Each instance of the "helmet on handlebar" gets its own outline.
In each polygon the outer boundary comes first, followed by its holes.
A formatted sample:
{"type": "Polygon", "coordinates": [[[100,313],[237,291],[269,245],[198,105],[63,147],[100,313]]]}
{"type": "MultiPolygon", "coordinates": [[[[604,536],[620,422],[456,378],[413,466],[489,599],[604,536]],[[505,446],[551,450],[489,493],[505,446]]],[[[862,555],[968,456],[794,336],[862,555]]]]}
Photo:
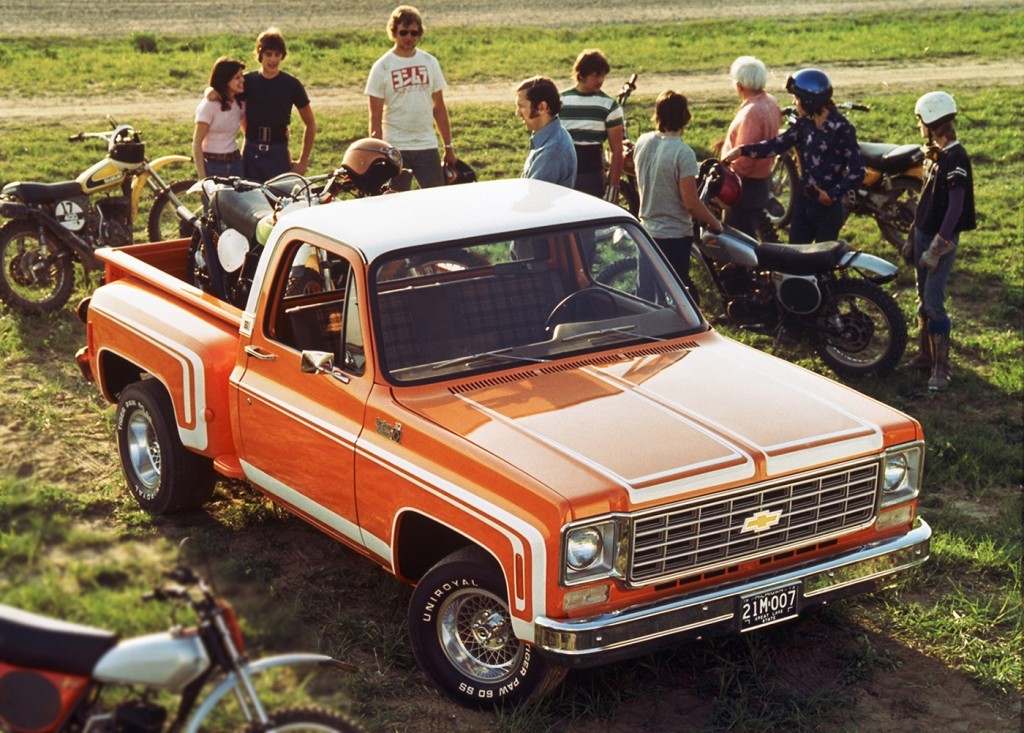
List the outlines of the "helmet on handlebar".
{"type": "Polygon", "coordinates": [[[141,140],[137,132],[131,127],[127,125],[122,125],[117,128],[112,136],[108,145],[108,155],[114,161],[129,166],[136,166],[144,163],[145,153],[145,145],[141,140]]]}
{"type": "Polygon", "coordinates": [[[709,202],[713,201],[724,207],[734,206],[738,201],[742,193],[742,182],[738,174],[719,160],[713,158],[705,160],[701,163],[697,179],[698,187],[702,201],[709,202]]]}
{"type": "Polygon", "coordinates": [[[364,195],[379,195],[388,181],[402,171],[402,157],[399,150],[385,141],[374,138],[363,138],[352,143],[344,154],[341,165],[356,188],[364,195]]]}
{"type": "Polygon", "coordinates": [[[446,184],[458,184],[475,182],[477,178],[475,171],[463,160],[457,160],[455,166],[444,165],[443,170],[446,184]]]}
{"type": "Polygon", "coordinates": [[[807,68],[799,71],[787,78],[785,89],[799,100],[805,112],[811,115],[815,114],[831,101],[833,93],[832,83],[826,73],[816,68],[807,68]]]}
{"type": "Polygon", "coordinates": [[[927,93],[919,98],[915,106],[915,115],[929,130],[933,130],[943,124],[953,119],[958,111],[954,100],[947,92],[937,91],[927,93]]]}

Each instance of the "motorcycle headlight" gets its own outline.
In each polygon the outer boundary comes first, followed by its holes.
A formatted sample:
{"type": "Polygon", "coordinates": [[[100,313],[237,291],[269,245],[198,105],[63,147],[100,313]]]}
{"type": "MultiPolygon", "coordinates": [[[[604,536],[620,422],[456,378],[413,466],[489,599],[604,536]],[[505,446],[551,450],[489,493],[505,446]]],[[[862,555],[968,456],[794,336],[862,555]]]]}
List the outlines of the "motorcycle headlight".
{"type": "Polygon", "coordinates": [[[881,508],[883,508],[914,499],[919,493],[923,469],[924,443],[915,443],[891,449],[886,452],[883,464],[881,508]]]}
{"type": "Polygon", "coordinates": [[[566,528],[563,534],[562,551],[562,580],[568,586],[600,578],[612,577],[620,574],[620,558],[625,557],[622,543],[626,533],[620,530],[618,521],[612,519],[596,522],[589,522],[566,528]]]}

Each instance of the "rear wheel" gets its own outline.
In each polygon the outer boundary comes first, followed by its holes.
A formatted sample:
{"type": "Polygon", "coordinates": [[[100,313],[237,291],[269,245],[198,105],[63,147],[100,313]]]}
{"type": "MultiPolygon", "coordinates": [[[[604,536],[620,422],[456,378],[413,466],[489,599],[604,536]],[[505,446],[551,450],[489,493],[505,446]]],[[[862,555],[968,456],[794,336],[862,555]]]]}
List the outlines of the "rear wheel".
{"type": "Polygon", "coordinates": [[[922,184],[920,180],[912,177],[901,177],[892,180],[885,202],[880,210],[875,215],[876,222],[884,238],[897,249],[901,249],[906,241],[914,221],[919,196],[922,184]]]}
{"type": "Polygon", "coordinates": [[[416,586],[409,606],[409,628],[412,647],[418,664],[442,691],[461,704],[474,707],[493,707],[505,704],[516,704],[539,698],[554,688],[565,677],[566,669],[551,665],[515,636],[512,627],[504,577],[492,558],[477,548],[471,547],[453,553],[429,570],[416,586]]]}
{"type": "Polygon", "coordinates": [[[772,223],[776,228],[784,228],[788,226],[792,216],[793,198],[796,186],[799,179],[799,172],[792,154],[788,152],[776,157],[771,174],[771,193],[781,206],[782,214],[774,215],[769,211],[769,216],[772,223]]]}
{"type": "Polygon", "coordinates": [[[0,230],[0,298],[12,309],[28,315],[50,312],[60,308],[69,300],[74,284],[74,261],[70,253],[61,247],[50,237],[44,241],[37,226],[27,221],[11,221],[0,230]]]}
{"type": "Polygon", "coordinates": [[[146,511],[156,514],[167,514],[201,507],[212,495],[216,479],[210,459],[187,450],[181,442],[174,418],[173,405],[163,385],[154,378],[130,384],[119,397],[116,419],[116,431],[119,455],[130,492],[146,511]]]}
{"type": "Polygon", "coordinates": [[[187,238],[192,234],[190,225],[178,216],[177,208],[171,197],[171,192],[191,211],[199,216],[202,212],[202,195],[199,191],[188,193],[195,183],[194,179],[174,182],[169,188],[158,195],[149,213],[147,230],[150,242],[187,238]]]}
{"type": "Polygon", "coordinates": [[[874,283],[858,280],[840,280],[835,286],[831,300],[825,307],[819,324],[823,332],[817,346],[817,351],[823,362],[841,376],[858,377],[874,373],[880,376],[893,370],[903,355],[907,340],[906,322],[897,303],[874,283]]]}

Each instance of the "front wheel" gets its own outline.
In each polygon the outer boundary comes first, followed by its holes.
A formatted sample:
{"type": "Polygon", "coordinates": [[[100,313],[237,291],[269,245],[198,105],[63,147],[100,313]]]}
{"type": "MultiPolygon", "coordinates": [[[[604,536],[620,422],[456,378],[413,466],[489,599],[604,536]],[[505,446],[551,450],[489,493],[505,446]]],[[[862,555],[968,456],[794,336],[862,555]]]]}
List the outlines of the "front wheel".
{"type": "Polygon", "coordinates": [[[920,180],[912,177],[900,177],[892,180],[884,202],[874,216],[879,229],[886,241],[899,250],[906,241],[915,218],[918,200],[922,185],[920,180]]]}
{"type": "Polygon", "coordinates": [[[181,442],[175,421],[172,402],[163,385],[153,378],[128,385],[119,397],[116,419],[117,444],[123,471],[130,491],[143,509],[154,514],[166,514],[198,508],[212,497],[216,479],[210,459],[190,451],[181,442]]]}
{"type": "Polygon", "coordinates": [[[629,211],[634,216],[639,216],[640,203],[639,194],[635,181],[623,176],[620,183],[618,204],[629,211]]]}
{"type": "Polygon", "coordinates": [[[279,733],[285,732],[298,733],[306,732],[329,733],[364,733],[364,729],[344,715],[319,707],[295,707],[275,710],[268,713],[269,724],[265,726],[256,722],[250,723],[241,729],[239,733],[264,733],[268,732],[279,733]]]}
{"type": "Polygon", "coordinates": [[[0,229],[0,297],[9,307],[26,315],[34,315],[58,310],[69,300],[74,284],[74,268],[71,254],[50,237],[45,240],[41,238],[39,227],[28,221],[12,221],[0,229]]]}
{"type": "Polygon", "coordinates": [[[158,195],[148,216],[147,233],[151,242],[166,241],[176,239],[188,238],[191,234],[191,226],[179,217],[175,203],[171,196],[172,192],[190,211],[199,215],[202,211],[202,196],[200,192],[188,193],[196,182],[192,180],[177,181],[158,195]]]}
{"type": "Polygon", "coordinates": [[[820,320],[821,335],[816,349],[823,362],[841,376],[860,377],[872,373],[883,375],[893,370],[903,355],[907,340],[907,329],[904,317],[897,303],[876,284],[860,280],[840,280],[835,285],[831,299],[824,307],[820,320]]]}
{"type": "Polygon", "coordinates": [[[506,704],[517,704],[541,697],[561,682],[566,672],[564,668],[552,666],[516,637],[512,628],[503,575],[492,559],[478,548],[466,548],[450,555],[429,570],[416,586],[409,606],[409,627],[412,649],[420,667],[442,691],[461,704],[473,707],[494,707],[506,704]]]}
{"type": "Polygon", "coordinates": [[[794,193],[799,180],[799,171],[792,152],[787,152],[776,157],[771,174],[771,186],[772,194],[780,205],[781,213],[775,212],[769,212],[770,219],[775,228],[779,229],[788,227],[792,214],[794,193]]]}

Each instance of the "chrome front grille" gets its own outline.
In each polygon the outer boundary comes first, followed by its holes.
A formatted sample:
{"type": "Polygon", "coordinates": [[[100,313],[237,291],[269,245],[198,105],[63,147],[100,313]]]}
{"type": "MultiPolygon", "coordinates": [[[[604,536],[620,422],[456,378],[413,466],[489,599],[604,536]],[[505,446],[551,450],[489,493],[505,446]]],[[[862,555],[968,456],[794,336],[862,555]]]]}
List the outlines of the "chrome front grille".
{"type": "Polygon", "coordinates": [[[875,516],[881,466],[877,459],[801,476],[787,481],[740,488],[723,494],[714,494],[651,514],[634,516],[629,580],[632,584],[645,585],[702,572],[778,552],[782,549],[805,546],[869,525],[875,516]]]}

